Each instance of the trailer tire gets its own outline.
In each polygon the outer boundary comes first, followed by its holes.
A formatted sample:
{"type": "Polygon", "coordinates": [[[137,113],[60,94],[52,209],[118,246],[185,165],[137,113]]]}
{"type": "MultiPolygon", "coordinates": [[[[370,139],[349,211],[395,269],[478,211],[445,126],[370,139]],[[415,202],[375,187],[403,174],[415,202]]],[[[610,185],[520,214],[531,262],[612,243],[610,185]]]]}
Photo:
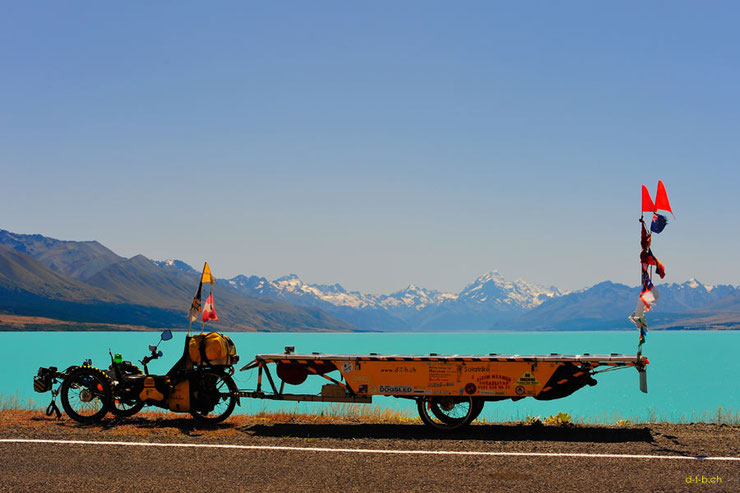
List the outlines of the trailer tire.
{"type": "Polygon", "coordinates": [[[482,411],[484,406],[485,402],[483,399],[479,398],[473,398],[473,404],[474,408],[473,415],[470,421],[471,422],[477,419],[482,411]]]}
{"type": "Polygon", "coordinates": [[[428,396],[417,399],[417,406],[420,417],[423,423],[436,429],[447,431],[457,430],[464,427],[473,421],[482,408],[478,403],[478,399],[467,397],[428,396]]]}

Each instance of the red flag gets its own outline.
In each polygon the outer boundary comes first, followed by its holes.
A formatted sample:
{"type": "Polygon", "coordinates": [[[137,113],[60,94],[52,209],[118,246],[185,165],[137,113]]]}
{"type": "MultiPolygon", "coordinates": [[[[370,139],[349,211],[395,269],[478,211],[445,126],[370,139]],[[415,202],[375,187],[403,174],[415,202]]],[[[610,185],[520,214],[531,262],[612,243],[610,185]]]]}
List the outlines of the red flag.
{"type": "Polygon", "coordinates": [[[642,189],[642,212],[655,212],[655,206],[650,196],[648,189],[643,184],[642,189]]]}
{"type": "Polygon", "coordinates": [[[667,195],[666,190],[662,181],[659,181],[657,190],[656,194],[655,205],[655,211],[660,210],[671,212],[673,214],[667,195]]]}
{"type": "Polygon", "coordinates": [[[209,295],[203,308],[202,317],[203,322],[212,321],[218,321],[218,317],[215,311],[214,303],[213,298],[213,293],[209,294],[209,295]]]}

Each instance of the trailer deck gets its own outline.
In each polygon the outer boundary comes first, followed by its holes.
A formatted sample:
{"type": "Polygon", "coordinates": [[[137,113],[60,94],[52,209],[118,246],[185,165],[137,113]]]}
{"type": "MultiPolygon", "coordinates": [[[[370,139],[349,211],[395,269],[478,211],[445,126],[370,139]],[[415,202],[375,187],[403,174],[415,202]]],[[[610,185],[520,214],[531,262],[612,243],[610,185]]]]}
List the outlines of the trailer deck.
{"type": "Polygon", "coordinates": [[[485,402],[508,399],[517,400],[527,397],[543,400],[562,398],[587,385],[596,385],[593,375],[606,371],[634,366],[640,373],[643,381],[647,359],[641,355],[613,354],[533,354],[441,355],[434,353],[422,355],[338,354],[295,354],[292,347],[287,347],[284,354],[259,354],[241,370],[258,369],[257,388],[253,391],[240,391],[238,397],[294,401],[371,403],[373,396],[390,396],[417,400],[423,422],[439,428],[454,429],[469,423],[479,414],[485,402]],[[290,393],[284,392],[286,385],[300,385],[311,375],[320,376],[328,381],[319,395],[290,393]],[[280,382],[278,388],[268,365],[274,365],[280,382]],[[263,390],[263,376],[268,379],[269,391],[263,390]]]}

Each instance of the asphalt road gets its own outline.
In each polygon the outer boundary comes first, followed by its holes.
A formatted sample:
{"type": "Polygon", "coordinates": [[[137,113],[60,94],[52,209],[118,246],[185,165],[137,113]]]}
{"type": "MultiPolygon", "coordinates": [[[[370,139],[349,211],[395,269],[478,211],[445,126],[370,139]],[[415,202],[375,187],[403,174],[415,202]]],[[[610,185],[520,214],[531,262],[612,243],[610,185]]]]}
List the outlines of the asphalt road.
{"type": "Polygon", "coordinates": [[[713,491],[737,491],[740,463],[654,459],[579,458],[571,457],[393,455],[302,451],[268,450],[181,449],[121,446],[1,443],[2,490],[13,491],[331,491],[567,491],[598,488],[607,491],[693,491],[697,488],[709,488],[713,491]],[[721,484],[686,484],[687,477],[701,481],[702,477],[716,481],[720,478],[721,484]]]}
{"type": "Polygon", "coordinates": [[[87,444],[0,442],[0,489],[4,491],[210,491],[328,491],[339,492],[366,491],[581,491],[585,489],[605,491],[740,491],[740,462],[666,458],[704,456],[740,457],[738,427],[707,425],[649,425],[620,428],[593,426],[535,428],[519,425],[477,425],[458,435],[440,435],[417,424],[284,424],[230,423],[213,430],[195,430],[189,420],[139,420],[123,426],[110,424],[94,427],[81,427],[69,422],[42,422],[40,426],[0,424],[0,439],[69,440],[192,444],[198,448],[87,444]],[[658,455],[662,458],[647,458],[478,455],[479,453],[553,453],[658,455]],[[469,455],[423,453],[399,454],[303,450],[297,448],[358,449],[445,452],[463,452],[469,455]],[[225,444],[250,447],[285,447],[291,450],[209,448],[225,444]]]}

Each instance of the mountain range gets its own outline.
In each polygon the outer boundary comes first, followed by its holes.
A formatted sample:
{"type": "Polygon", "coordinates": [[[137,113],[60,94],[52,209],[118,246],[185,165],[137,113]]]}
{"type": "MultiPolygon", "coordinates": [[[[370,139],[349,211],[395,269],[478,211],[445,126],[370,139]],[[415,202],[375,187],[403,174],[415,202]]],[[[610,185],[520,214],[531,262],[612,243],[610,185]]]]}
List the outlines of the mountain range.
{"type": "MultiPolygon", "coordinates": [[[[458,293],[440,292],[413,285],[391,294],[373,294],[348,291],[338,284],[327,285],[306,283],[293,274],[270,281],[264,277],[240,275],[230,279],[217,279],[214,290],[220,321],[212,325],[218,330],[307,331],[418,331],[483,330],[603,330],[632,328],[626,317],[635,309],[639,288],[606,281],[576,292],[565,292],[555,287],[544,287],[521,280],[509,281],[494,269],[470,283],[458,293]]],[[[0,229],[0,328],[4,328],[2,315],[51,318],[67,322],[146,328],[186,326],[185,313],[196,288],[200,272],[181,260],[154,261],[140,255],[125,259],[96,241],[62,241],[40,235],[22,235],[0,229]]],[[[681,284],[660,284],[660,302],[649,318],[652,328],[740,328],[740,288],[731,285],[709,286],[693,279],[681,284]]]]}
{"type": "MultiPolygon", "coordinates": [[[[457,294],[429,290],[413,285],[388,295],[378,295],[349,292],[339,284],[325,285],[304,283],[294,274],[271,281],[263,277],[241,275],[220,282],[238,289],[245,296],[266,296],[302,306],[314,306],[367,330],[406,330],[434,331],[467,330],[596,330],[631,329],[632,325],[626,318],[635,308],[639,294],[639,287],[631,287],[606,281],[576,292],[566,292],[554,287],[544,287],[521,280],[507,281],[495,270],[477,278],[457,294]]],[[[652,328],[666,328],[740,328],[740,288],[730,285],[708,286],[693,278],[681,284],[669,283],[658,286],[660,297],[659,304],[649,316],[652,328]]]]}
{"type": "Polygon", "coordinates": [[[554,287],[547,288],[523,281],[507,281],[495,270],[480,277],[468,285],[460,293],[446,293],[411,285],[404,289],[387,295],[365,294],[353,291],[348,291],[338,284],[326,285],[304,283],[294,274],[271,281],[263,277],[241,275],[221,282],[236,289],[246,297],[268,297],[303,306],[314,306],[362,328],[369,330],[448,330],[455,328],[470,330],[490,329],[494,323],[509,320],[534,308],[548,300],[563,295],[561,291],[554,287]]]}
{"type": "MultiPolygon", "coordinates": [[[[152,261],[141,255],[127,259],[119,256],[96,242],[63,241],[36,235],[22,235],[0,230],[0,314],[31,317],[42,317],[85,324],[110,324],[110,328],[120,325],[148,328],[187,328],[186,313],[198,284],[199,274],[152,261]]],[[[358,328],[318,309],[293,305],[269,298],[247,298],[228,287],[217,292],[219,322],[210,323],[214,329],[245,331],[352,331],[358,328]]],[[[67,329],[69,324],[59,324],[67,329]]]]}

